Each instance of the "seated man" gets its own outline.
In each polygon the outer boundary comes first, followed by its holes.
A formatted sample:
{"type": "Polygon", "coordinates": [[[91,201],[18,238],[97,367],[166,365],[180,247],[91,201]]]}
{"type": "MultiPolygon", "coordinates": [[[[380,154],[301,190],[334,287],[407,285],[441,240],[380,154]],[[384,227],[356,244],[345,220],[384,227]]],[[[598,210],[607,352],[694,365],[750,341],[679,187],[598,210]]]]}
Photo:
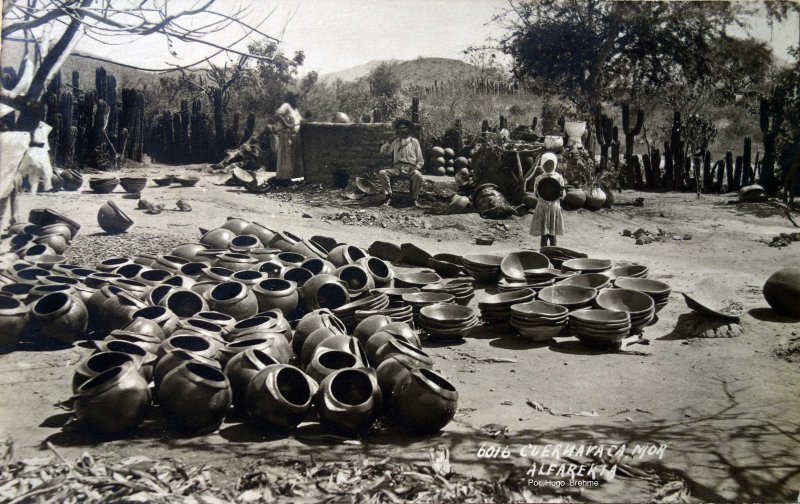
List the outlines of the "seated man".
{"type": "Polygon", "coordinates": [[[392,193],[390,182],[390,178],[402,175],[409,176],[411,183],[411,192],[414,206],[420,206],[418,200],[423,178],[420,172],[424,164],[424,159],[419,142],[416,138],[411,137],[412,122],[406,119],[397,119],[393,125],[396,138],[392,141],[387,141],[379,150],[383,154],[393,153],[393,164],[392,168],[381,170],[379,174],[382,188],[386,198],[384,203],[385,207],[390,204],[392,193]]]}

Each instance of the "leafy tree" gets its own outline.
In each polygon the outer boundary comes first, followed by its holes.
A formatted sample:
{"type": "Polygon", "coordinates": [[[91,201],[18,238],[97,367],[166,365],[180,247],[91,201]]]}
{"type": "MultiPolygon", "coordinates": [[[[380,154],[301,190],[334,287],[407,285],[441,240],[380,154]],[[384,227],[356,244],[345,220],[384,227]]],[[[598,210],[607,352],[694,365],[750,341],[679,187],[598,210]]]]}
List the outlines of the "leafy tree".
{"type": "Polygon", "coordinates": [[[399,93],[402,84],[401,80],[392,64],[386,62],[382,62],[370,72],[367,78],[370,85],[371,95],[378,97],[393,98],[399,93]]]}

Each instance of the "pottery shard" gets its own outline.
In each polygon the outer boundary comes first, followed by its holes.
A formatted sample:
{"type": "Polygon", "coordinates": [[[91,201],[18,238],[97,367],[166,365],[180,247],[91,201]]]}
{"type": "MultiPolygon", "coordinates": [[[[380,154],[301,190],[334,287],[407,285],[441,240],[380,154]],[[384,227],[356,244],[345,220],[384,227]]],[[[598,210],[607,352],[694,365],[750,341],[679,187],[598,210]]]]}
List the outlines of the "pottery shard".
{"type": "Polygon", "coordinates": [[[674,330],[673,334],[681,338],[731,338],[741,336],[743,332],[742,328],[739,324],[721,319],[700,314],[694,313],[694,314],[683,316],[678,322],[674,330]]]}

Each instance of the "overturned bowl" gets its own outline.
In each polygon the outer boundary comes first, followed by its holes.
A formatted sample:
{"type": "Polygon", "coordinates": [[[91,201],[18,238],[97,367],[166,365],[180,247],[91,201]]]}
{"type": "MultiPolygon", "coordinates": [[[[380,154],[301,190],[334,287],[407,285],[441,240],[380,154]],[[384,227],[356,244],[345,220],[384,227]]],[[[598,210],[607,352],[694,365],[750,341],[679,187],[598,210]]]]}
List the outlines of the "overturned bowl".
{"type": "Polygon", "coordinates": [[[597,290],[592,288],[568,285],[556,285],[543,288],[538,294],[538,298],[543,301],[563,306],[571,310],[587,306],[597,295],[597,290]]]}
{"type": "Polygon", "coordinates": [[[98,223],[103,230],[110,234],[123,233],[132,226],[134,222],[112,201],[107,201],[99,210],[97,216],[98,223]]]}

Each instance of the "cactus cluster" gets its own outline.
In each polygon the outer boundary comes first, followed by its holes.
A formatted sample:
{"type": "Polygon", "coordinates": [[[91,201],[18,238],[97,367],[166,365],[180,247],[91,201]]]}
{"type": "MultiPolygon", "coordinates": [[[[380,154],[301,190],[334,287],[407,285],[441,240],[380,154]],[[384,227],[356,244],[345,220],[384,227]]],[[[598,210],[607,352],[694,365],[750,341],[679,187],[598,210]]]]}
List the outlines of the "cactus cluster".
{"type": "Polygon", "coordinates": [[[634,159],[633,153],[634,137],[640,134],[643,126],[644,118],[644,113],[643,109],[639,108],[636,115],[635,123],[631,124],[631,115],[629,103],[622,103],[622,119],[623,131],[625,135],[625,155],[626,171],[624,175],[626,187],[630,189],[643,189],[643,184],[641,171],[641,167],[638,162],[638,158],[634,159]]]}

